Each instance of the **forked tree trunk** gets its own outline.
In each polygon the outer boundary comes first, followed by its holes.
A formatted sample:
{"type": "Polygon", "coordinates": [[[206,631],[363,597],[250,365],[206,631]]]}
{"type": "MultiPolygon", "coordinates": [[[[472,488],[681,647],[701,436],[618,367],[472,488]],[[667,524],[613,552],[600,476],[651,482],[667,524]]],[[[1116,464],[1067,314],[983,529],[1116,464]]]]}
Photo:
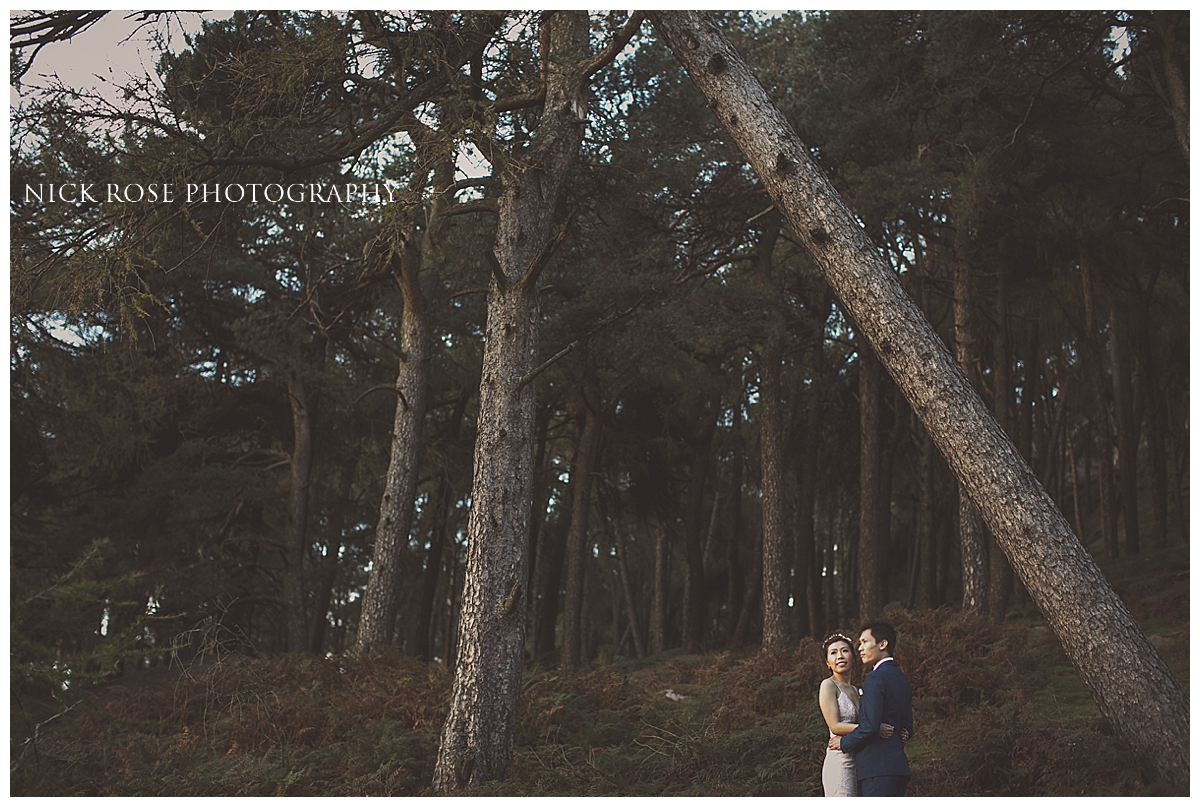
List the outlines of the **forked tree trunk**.
{"type": "Polygon", "coordinates": [[[525,602],[533,477],[536,389],[531,382],[538,362],[541,275],[563,233],[556,239],[553,231],[562,193],[581,146],[587,117],[587,90],[590,76],[625,45],[640,24],[640,16],[634,17],[604,52],[589,60],[589,23],[586,11],[555,11],[542,14],[540,42],[544,91],[542,113],[528,150],[499,165],[502,184],[489,287],[467,556],[456,667],[448,717],[443,729],[432,787],[441,794],[460,792],[504,776],[511,762],[525,641],[525,602]]]}
{"type": "Polygon", "coordinates": [[[651,20],[737,143],[842,303],[907,398],[977,507],[1058,638],[1104,716],[1141,762],[1178,788],[1189,787],[1189,698],[1168,668],[965,377],[953,358],[881,257],[842,200],[716,24],[701,11],[651,12],[651,20]]]}

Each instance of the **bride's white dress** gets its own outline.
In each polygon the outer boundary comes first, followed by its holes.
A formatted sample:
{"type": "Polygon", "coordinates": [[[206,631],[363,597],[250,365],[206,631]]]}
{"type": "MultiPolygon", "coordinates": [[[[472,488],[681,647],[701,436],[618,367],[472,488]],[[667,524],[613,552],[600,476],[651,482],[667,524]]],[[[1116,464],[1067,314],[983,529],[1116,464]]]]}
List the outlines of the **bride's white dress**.
{"type": "MultiPolygon", "coordinates": [[[[828,749],[822,771],[822,781],[826,797],[851,797],[859,795],[853,754],[828,749]]],[[[840,722],[858,723],[858,710],[847,694],[839,689],[837,701],[840,722]]]]}

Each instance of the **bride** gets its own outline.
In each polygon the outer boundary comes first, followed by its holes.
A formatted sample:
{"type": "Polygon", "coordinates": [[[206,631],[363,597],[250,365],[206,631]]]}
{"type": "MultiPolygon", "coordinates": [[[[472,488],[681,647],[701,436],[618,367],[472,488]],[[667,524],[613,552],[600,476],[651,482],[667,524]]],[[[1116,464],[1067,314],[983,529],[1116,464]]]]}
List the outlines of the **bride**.
{"type": "MultiPolygon", "coordinates": [[[[857,664],[857,658],[853,648],[853,641],[842,633],[835,632],[825,639],[823,646],[825,662],[833,674],[821,682],[818,697],[820,709],[832,736],[848,734],[857,728],[860,692],[850,681],[857,664]]],[[[822,772],[822,781],[826,797],[842,797],[859,795],[853,754],[827,749],[822,772]]],[[[879,735],[886,740],[894,731],[893,725],[881,723],[879,735]]]]}

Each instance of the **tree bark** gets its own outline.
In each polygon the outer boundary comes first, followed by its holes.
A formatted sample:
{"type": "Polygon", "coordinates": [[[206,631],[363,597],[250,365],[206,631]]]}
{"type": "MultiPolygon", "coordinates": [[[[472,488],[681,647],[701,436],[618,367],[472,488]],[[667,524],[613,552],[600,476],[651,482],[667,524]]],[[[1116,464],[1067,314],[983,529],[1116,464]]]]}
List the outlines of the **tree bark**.
{"type": "Polygon", "coordinates": [[[909,595],[910,607],[914,604],[924,608],[934,608],[937,597],[937,554],[935,548],[934,509],[934,454],[936,449],[924,426],[917,422],[913,429],[918,432],[918,484],[919,488],[915,534],[917,566],[912,575],[913,581],[909,595]]]}
{"type": "Polygon", "coordinates": [[[881,577],[880,555],[883,541],[879,531],[880,521],[880,475],[882,460],[882,451],[880,429],[880,414],[882,407],[882,366],[864,343],[860,342],[859,353],[860,452],[860,495],[857,566],[858,576],[858,614],[861,619],[872,619],[880,615],[883,603],[880,583],[881,577]]]}
{"type": "Polygon", "coordinates": [[[530,151],[507,164],[503,173],[487,312],[467,556],[456,667],[449,712],[443,729],[433,784],[434,790],[446,795],[476,788],[490,780],[504,778],[511,763],[525,636],[525,604],[536,414],[536,387],[524,379],[538,364],[541,274],[556,242],[553,229],[564,185],[577,157],[585,128],[589,24],[586,12],[552,12],[543,16],[542,35],[545,102],[530,151]]]}
{"type": "Polygon", "coordinates": [[[651,652],[656,655],[664,652],[666,648],[667,607],[669,580],[669,540],[666,526],[661,517],[658,519],[655,546],[653,590],[651,622],[651,652]]]}
{"type": "Polygon", "coordinates": [[[1110,346],[1112,358],[1112,376],[1118,451],[1118,488],[1121,500],[1121,509],[1125,531],[1125,553],[1134,556],[1140,552],[1140,535],[1138,519],[1137,464],[1140,429],[1135,410],[1131,377],[1133,369],[1132,352],[1129,348],[1128,323],[1126,316],[1114,306],[1110,323],[1110,346]]]}
{"type": "Polygon", "coordinates": [[[622,593],[629,618],[629,629],[632,635],[636,656],[643,659],[646,655],[646,644],[639,617],[636,598],[631,578],[624,539],[619,528],[614,524],[612,536],[613,542],[616,549],[619,573],[622,593]]]}
{"type": "MultiPolygon", "coordinates": [[[[994,348],[994,364],[995,394],[993,402],[993,408],[999,427],[1012,438],[1012,409],[1014,390],[1012,371],[1013,367],[1008,304],[1008,281],[1006,268],[1002,266],[998,269],[996,303],[996,313],[997,327],[994,348]]],[[[1013,576],[1012,567],[1004,556],[994,536],[989,534],[988,554],[989,586],[988,603],[990,620],[998,624],[1004,620],[1009,605],[1013,576]]]]}
{"type": "Polygon", "coordinates": [[[1116,594],[951,356],[833,188],[717,25],[701,11],[651,12],[651,20],[735,140],[838,297],[923,422],[951,468],[980,511],[1109,723],[1141,762],[1177,787],[1189,786],[1189,698],[1116,594]]]}
{"type": "Polygon", "coordinates": [[[422,257],[415,238],[403,238],[390,258],[395,278],[403,296],[404,304],[400,328],[401,357],[394,387],[398,398],[394,417],[390,457],[375,535],[371,570],[362,602],[358,641],[358,651],[366,653],[384,648],[391,642],[400,598],[402,560],[407,553],[416,493],[422,432],[425,416],[432,337],[431,314],[419,280],[422,257]]]}
{"type": "Polygon", "coordinates": [[[1099,497],[1103,543],[1111,559],[1120,556],[1117,532],[1117,502],[1113,463],[1113,437],[1111,420],[1109,415],[1103,364],[1103,352],[1096,326],[1096,307],[1090,257],[1083,243],[1083,233],[1078,232],[1082,291],[1085,305],[1085,333],[1082,343],[1084,360],[1090,377],[1096,408],[1095,422],[1098,430],[1099,458],[1099,497]]]}
{"type": "Polygon", "coordinates": [[[740,412],[745,397],[739,397],[734,415],[732,464],[731,468],[730,529],[724,549],[727,573],[725,634],[727,641],[733,641],[740,620],[744,593],[745,578],[741,557],[742,538],[743,490],[746,450],[745,440],[743,434],[744,422],[740,412]]]}
{"type": "Polygon", "coordinates": [[[334,540],[327,548],[327,554],[321,564],[316,588],[312,618],[309,628],[308,652],[314,655],[322,655],[328,623],[326,616],[332,597],[332,589],[339,569],[338,555],[342,547],[341,540],[334,540]]]}
{"type": "MultiPolygon", "coordinates": [[[[555,664],[554,656],[567,538],[571,521],[571,503],[567,503],[553,525],[543,525],[535,590],[536,601],[532,605],[534,634],[531,639],[531,654],[535,663],[555,664]]],[[[578,460],[578,449],[571,465],[573,470],[578,460]]]]}
{"type": "Polygon", "coordinates": [[[799,438],[801,444],[798,459],[798,491],[796,507],[795,562],[795,582],[793,588],[797,609],[803,601],[803,618],[797,620],[797,639],[806,634],[820,640],[819,609],[819,600],[816,596],[816,546],[814,522],[814,503],[817,469],[816,424],[816,400],[806,400],[804,410],[804,432],[799,438]]]}
{"type": "MultiPolygon", "coordinates": [[[[527,609],[527,633],[535,637],[533,642],[536,646],[538,606],[542,593],[539,583],[545,550],[546,538],[545,528],[551,488],[549,477],[552,471],[547,465],[546,460],[550,414],[550,408],[542,401],[538,411],[535,461],[534,465],[533,508],[530,532],[527,589],[530,593],[527,609]]],[[[540,656],[535,647],[532,655],[535,660],[540,656]]]]}
{"type": "Polygon", "coordinates": [[[594,378],[589,378],[579,396],[578,407],[582,425],[579,438],[579,447],[570,480],[572,495],[571,519],[566,542],[566,579],[560,661],[561,668],[570,671],[577,669],[585,662],[582,656],[583,639],[582,626],[584,602],[584,578],[591,499],[593,469],[596,464],[601,432],[598,414],[600,389],[594,378]]]}
{"type": "Polygon", "coordinates": [[[784,325],[781,316],[774,316],[768,324],[768,335],[760,355],[760,377],[759,400],[762,488],[762,525],[763,579],[762,586],[763,632],[762,645],[767,648],[780,648],[787,643],[786,597],[787,571],[785,562],[786,526],[784,517],[783,486],[785,470],[783,458],[780,386],[784,325]]]}
{"type": "Polygon", "coordinates": [[[433,524],[430,533],[430,546],[427,552],[418,607],[414,622],[414,633],[413,654],[416,658],[428,661],[432,660],[432,638],[431,631],[437,588],[441,574],[443,550],[449,539],[445,530],[451,499],[451,490],[447,471],[443,471],[433,502],[433,524]]]}
{"type": "MultiPolygon", "coordinates": [[[[960,484],[958,489],[959,503],[959,535],[961,551],[963,595],[961,608],[965,613],[987,614],[989,577],[987,552],[988,537],[981,518],[966,488],[960,484]]],[[[962,253],[962,244],[968,240],[963,230],[969,226],[967,222],[960,222],[956,240],[960,244],[954,267],[954,314],[956,355],[959,366],[975,391],[979,389],[979,359],[972,320],[972,278],[969,266],[962,253]]]]}
{"type": "Polygon", "coordinates": [[[291,462],[291,487],[289,503],[288,538],[286,544],[285,600],[287,604],[287,651],[295,653],[304,653],[308,646],[308,637],[303,576],[303,564],[307,542],[310,483],[314,458],[314,447],[312,401],[305,381],[298,334],[292,334],[291,366],[287,376],[288,394],[292,412],[294,441],[291,462]]]}
{"type": "MultiPolygon", "coordinates": [[[[698,652],[709,595],[703,545],[705,497],[712,460],[712,443],[716,430],[716,417],[710,409],[705,413],[713,416],[703,426],[695,440],[688,440],[692,456],[684,529],[684,548],[687,563],[682,612],[682,643],[687,653],[698,652]]],[[[720,411],[719,398],[713,410],[720,411]]]]}

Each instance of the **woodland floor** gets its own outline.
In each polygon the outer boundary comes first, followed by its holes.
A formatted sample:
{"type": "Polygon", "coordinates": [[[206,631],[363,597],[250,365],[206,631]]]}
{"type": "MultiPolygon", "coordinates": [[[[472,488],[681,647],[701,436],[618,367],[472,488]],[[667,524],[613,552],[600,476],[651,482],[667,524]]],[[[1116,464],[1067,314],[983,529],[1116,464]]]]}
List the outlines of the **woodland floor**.
{"type": "MultiPolygon", "coordinates": [[[[11,790],[13,796],[109,795],[114,796],[428,796],[451,679],[444,671],[412,660],[291,657],[264,659],[222,656],[200,669],[167,671],[105,686],[43,729],[36,744],[23,743],[27,733],[13,708],[11,790]]],[[[480,796],[596,796],[818,796],[826,731],[815,702],[822,669],[819,648],[808,638],[795,651],[667,655],[645,660],[620,660],[573,675],[534,669],[524,679],[513,766],[506,780],[485,786],[480,796]]],[[[1140,772],[1097,710],[1055,639],[1030,607],[997,627],[944,610],[929,612],[888,611],[900,634],[898,658],[913,684],[916,737],[906,746],[913,772],[909,795],[1124,796],[1179,795],[1140,772]]],[[[1179,547],[1101,566],[1185,688],[1190,691],[1188,549],[1179,547]]]]}

